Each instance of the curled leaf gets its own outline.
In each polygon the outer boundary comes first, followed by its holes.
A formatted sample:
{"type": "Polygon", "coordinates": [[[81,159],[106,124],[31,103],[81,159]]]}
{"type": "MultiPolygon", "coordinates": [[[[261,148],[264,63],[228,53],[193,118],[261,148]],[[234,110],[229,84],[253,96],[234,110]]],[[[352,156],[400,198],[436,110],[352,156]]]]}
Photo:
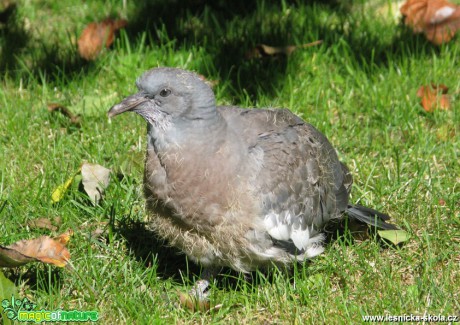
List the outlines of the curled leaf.
{"type": "Polygon", "coordinates": [[[73,236],[74,233],[72,229],[69,229],[68,231],[54,238],[54,240],[55,240],[61,244],[65,246],[67,245],[70,240],[70,237],[73,236]]]}
{"type": "Polygon", "coordinates": [[[52,220],[48,218],[39,218],[37,219],[33,219],[27,222],[28,226],[32,228],[40,228],[47,229],[52,231],[56,231],[58,227],[54,224],[60,224],[60,218],[56,218],[52,220]]]}
{"type": "Polygon", "coordinates": [[[115,32],[120,29],[127,25],[127,21],[122,19],[115,20],[108,18],[101,22],[93,22],[87,25],[83,31],[78,41],[78,48],[80,56],[86,60],[94,60],[100,53],[104,46],[107,48],[112,44],[115,38],[115,32]]]}
{"type": "Polygon", "coordinates": [[[411,27],[415,33],[424,33],[427,39],[431,42],[437,45],[448,42],[453,38],[457,30],[460,29],[460,7],[445,0],[407,0],[400,9],[401,13],[405,17],[404,22],[407,26],[411,27]]]}
{"type": "Polygon", "coordinates": [[[22,240],[6,247],[0,245],[0,267],[16,267],[35,261],[41,261],[41,262],[55,265],[59,267],[64,267],[70,258],[70,254],[65,246],[73,232],[70,229],[68,232],[59,236],[55,239],[51,238],[48,236],[42,236],[36,239],[22,240]],[[64,237],[67,241],[63,240],[64,237]]]}
{"type": "Polygon", "coordinates": [[[426,85],[419,88],[417,92],[417,96],[421,99],[421,104],[425,110],[425,111],[430,112],[434,111],[435,109],[448,110],[450,109],[450,100],[448,94],[447,96],[448,87],[442,84],[437,85],[432,83],[430,86],[426,85]]]}
{"type": "Polygon", "coordinates": [[[397,245],[400,243],[405,242],[409,240],[410,236],[406,231],[402,230],[380,230],[379,229],[378,234],[380,237],[389,241],[395,245],[397,245]]]}
{"type": "Polygon", "coordinates": [[[82,183],[85,191],[88,195],[93,204],[97,204],[102,197],[104,193],[105,189],[108,185],[110,181],[110,176],[111,170],[97,164],[84,163],[81,168],[82,179],[82,183]]]}
{"type": "Polygon", "coordinates": [[[53,192],[51,196],[53,204],[58,202],[63,198],[65,193],[72,183],[74,179],[74,176],[71,176],[70,178],[66,180],[66,182],[58,186],[53,192]]]}
{"type": "Polygon", "coordinates": [[[74,180],[75,177],[77,173],[79,173],[81,171],[81,167],[80,167],[77,172],[66,180],[66,182],[58,186],[53,192],[51,196],[52,202],[55,203],[59,202],[64,196],[66,192],[74,180]]]}
{"type": "Polygon", "coordinates": [[[70,119],[71,123],[74,124],[78,126],[80,125],[80,116],[78,115],[73,114],[69,109],[62,105],[57,103],[50,103],[46,106],[48,106],[48,111],[51,112],[58,112],[70,119]]]}

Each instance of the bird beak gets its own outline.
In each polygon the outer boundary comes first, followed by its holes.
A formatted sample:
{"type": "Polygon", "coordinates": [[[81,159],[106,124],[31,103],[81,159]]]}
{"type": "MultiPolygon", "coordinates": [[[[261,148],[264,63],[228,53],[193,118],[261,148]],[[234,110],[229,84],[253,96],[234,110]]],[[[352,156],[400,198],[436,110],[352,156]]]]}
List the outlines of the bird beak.
{"type": "Polygon", "coordinates": [[[122,113],[133,110],[134,108],[148,100],[148,98],[145,98],[143,94],[139,93],[132,95],[124,99],[119,103],[111,107],[109,111],[108,112],[108,117],[111,118],[122,113]]]}

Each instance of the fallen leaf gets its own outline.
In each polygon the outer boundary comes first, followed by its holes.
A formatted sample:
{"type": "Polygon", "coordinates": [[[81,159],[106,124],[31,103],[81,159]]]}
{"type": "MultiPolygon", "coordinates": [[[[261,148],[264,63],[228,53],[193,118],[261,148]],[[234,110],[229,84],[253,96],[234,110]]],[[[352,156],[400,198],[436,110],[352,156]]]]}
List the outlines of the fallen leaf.
{"type": "Polygon", "coordinates": [[[64,196],[66,192],[74,180],[75,177],[77,173],[78,173],[81,171],[81,167],[80,167],[77,172],[66,180],[66,182],[58,186],[53,192],[51,196],[52,202],[55,203],[59,202],[64,196]]]}
{"type": "Polygon", "coordinates": [[[58,112],[65,116],[69,118],[72,124],[76,124],[74,125],[80,126],[80,116],[78,115],[73,114],[69,109],[62,105],[57,103],[50,103],[46,106],[48,107],[48,111],[53,112],[58,112]]]}
{"type": "Polygon", "coordinates": [[[60,218],[56,218],[52,220],[48,218],[40,218],[36,219],[28,220],[27,225],[32,228],[40,228],[47,229],[52,231],[56,231],[57,230],[57,226],[56,226],[52,223],[59,224],[60,222],[60,218]]]}
{"type": "Polygon", "coordinates": [[[68,231],[54,238],[56,241],[65,246],[67,245],[70,240],[70,237],[73,236],[74,233],[72,229],[69,229],[68,231]]]}
{"type": "Polygon", "coordinates": [[[54,239],[47,236],[42,236],[36,239],[22,240],[6,247],[0,245],[0,267],[16,267],[26,264],[30,262],[39,261],[46,263],[55,265],[59,267],[64,267],[70,258],[70,254],[65,246],[73,232],[71,230],[61,235],[54,239]]]}
{"type": "Polygon", "coordinates": [[[270,46],[264,44],[260,44],[246,53],[246,58],[251,59],[264,57],[280,55],[284,55],[288,56],[297,49],[301,48],[305,48],[317,45],[322,43],[322,39],[317,41],[313,42],[296,46],[294,45],[280,47],[276,47],[270,46]]]}
{"type": "Polygon", "coordinates": [[[74,177],[75,176],[71,176],[70,178],[66,180],[66,182],[58,186],[53,192],[51,198],[52,196],[52,201],[55,203],[60,201],[64,196],[65,193],[73,181],[74,177]]]}
{"type": "Polygon", "coordinates": [[[120,29],[127,25],[127,21],[122,19],[115,20],[108,18],[101,22],[93,22],[87,25],[83,31],[78,41],[78,50],[81,57],[87,60],[94,60],[100,53],[104,46],[107,48],[112,44],[115,38],[115,32],[120,29]]]}
{"type": "Polygon", "coordinates": [[[420,33],[424,31],[426,25],[425,22],[425,16],[427,9],[428,5],[427,0],[408,0],[401,6],[400,10],[401,14],[405,17],[404,24],[412,28],[415,33],[420,33]]]}
{"type": "Polygon", "coordinates": [[[27,264],[28,263],[36,261],[34,258],[26,256],[19,252],[13,249],[8,249],[10,248],[6,247],[0,245],[0,267],[15,267],[27,264]]]}
{"type": "Polygon", "coordinates": [[[378,234],[380,237],[389,241],[395,245],[397,245],[400,243],[405,242],[409,240],[410,236],[406,231],[402,230],[380,230],[379,229],[378,234]]]}
{"type": "Polygon", "coordinates": [[[88,195],[91,201],[96,205],[102,197],[105,189],[108,185],[110,181],[110,176],[111,170],[97,164],[84,163],[81,168],[82,179],[82,183],[85,191],[88,195]]]}
{"type": "Polygon", "coordinates": [[[412,28],[415,33],[424,33],[427,39],[431,42],[437,45],[448,42],[454,37],[457,30],[460,29],[460,7],[445,0],[407,0],[400,9],[403,16],[405,16],[404,23],[408,26],[412,28]]]}
{"type": "Polygon", "coordinates": [[[450,100],[447,94],[448,90],[448,87],[442,84],[437,85],[432,83],[431,86],[422,86],[418,89],[417,94],[418,97],[421,98],[421,104],[425,111],[430,112],[434,111],[435,109],[448,110],[450,107],[450,100]]]}

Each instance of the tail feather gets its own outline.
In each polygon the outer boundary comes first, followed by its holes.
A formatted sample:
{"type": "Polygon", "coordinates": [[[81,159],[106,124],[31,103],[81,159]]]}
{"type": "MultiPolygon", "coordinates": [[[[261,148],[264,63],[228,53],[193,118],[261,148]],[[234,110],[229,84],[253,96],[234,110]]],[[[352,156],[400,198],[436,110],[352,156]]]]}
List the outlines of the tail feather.
{"type": "Polygon", "coordinates": [[[391,218],[388,215],[370,208],[358,205],[348,205],[346,212],[348,216],[375,227],[386,230],[392,230],[399,229],[394,225],[386,222],[391,218]]]}

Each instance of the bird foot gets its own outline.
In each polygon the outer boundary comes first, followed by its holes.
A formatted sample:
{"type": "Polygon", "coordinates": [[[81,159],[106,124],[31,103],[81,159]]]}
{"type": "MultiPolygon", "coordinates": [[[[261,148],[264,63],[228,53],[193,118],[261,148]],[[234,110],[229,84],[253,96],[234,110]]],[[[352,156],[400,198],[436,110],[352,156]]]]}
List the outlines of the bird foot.
{"type": "Polygon", "coordinates": [[[209,299],[210,292],[209,288],[210,282],[207,280],[201,279],[196,282],[192,288],[187,294],[179,293],[180,304],[193,312],[198,311],[208,311],[210,308],[210,303],[209,299]]]}
{"type": "Polygon", "coordinates": [[[210,285],[209,281],[205,279],[201,279],[201,280],[196,281],[192,288],[189,292],[189,295],[194,298],[198,301],[203,301],[208,300],[208,298],[210,294],[210,290],[208,290],[210,285]]]}

